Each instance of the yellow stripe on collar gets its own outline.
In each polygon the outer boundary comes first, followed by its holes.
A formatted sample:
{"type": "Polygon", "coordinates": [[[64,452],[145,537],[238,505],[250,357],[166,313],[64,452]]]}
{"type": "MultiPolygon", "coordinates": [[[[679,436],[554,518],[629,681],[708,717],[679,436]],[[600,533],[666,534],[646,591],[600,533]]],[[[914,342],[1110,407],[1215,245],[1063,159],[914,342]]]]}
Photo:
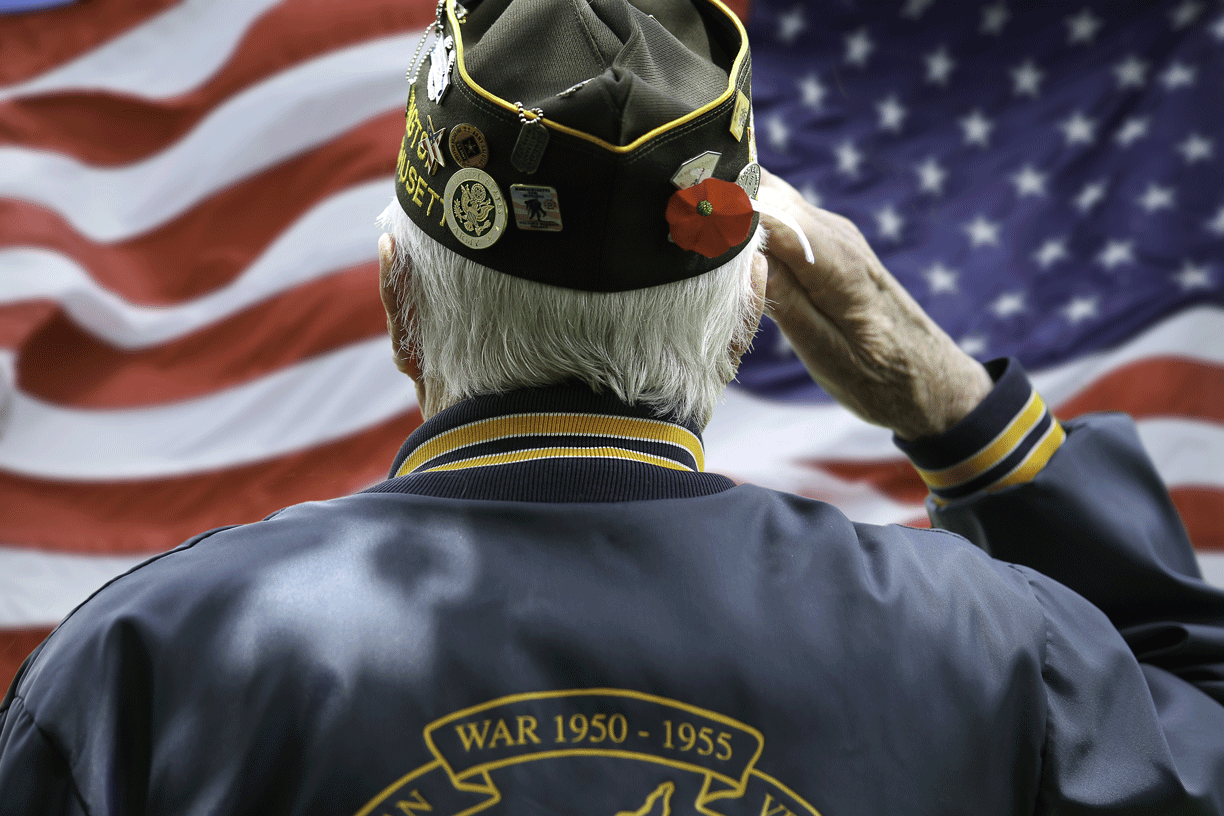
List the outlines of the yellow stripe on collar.
{"type": "Polygon", "coordinates": [[[454,470],[472,467],[499,465],[542,459],[563,458],[610,458],[643,462],[676,470],[693,471],[674,460],[622,448],[610,447],[581,448],[571,447],[553,447],[528,449],[474,457],[424,469],[420,472],[432,472],[454,470]]]}
{"type": "MultiPolygon", "coordinates": [[[[524,413],[495,417],[470,423],[442,433],[421,445],[405,460],[395,475],[400,476],[419,470],[451,469],[457,462],[434,468],[426,467],[432,459],[472,446],[499,440],[530,436],[584,436],[599,437],[606,441],[605,446],[585,448],[554,448],[534,450],[573,451],[566,456],[590,456],[608,458],[607,450],[615,450],[617,458],[630,458],[682,469],[690,469],[670,459],[643,454],[616,445],[616,440],[633,440],[673,445],[687,452],[697,464],[697,471],[704,471],[704,454],[699,438],[683,427],[664,421],[609,415],[558,412],[554,413],[524,413]]],[[[466,467],[478,466],[476,460],[502,457],[509,454],[496,454],[464,461],[466,467]]],[[[554,458],[560,454],[546,456],[528,456],[516,461],[534,458],[554,458]]]]}

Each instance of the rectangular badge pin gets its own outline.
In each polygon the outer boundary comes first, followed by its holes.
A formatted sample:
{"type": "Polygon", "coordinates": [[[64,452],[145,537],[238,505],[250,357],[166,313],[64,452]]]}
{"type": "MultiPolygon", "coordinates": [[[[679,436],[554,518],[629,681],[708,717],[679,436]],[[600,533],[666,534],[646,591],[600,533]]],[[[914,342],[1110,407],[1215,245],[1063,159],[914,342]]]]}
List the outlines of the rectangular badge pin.
{"type": "Polygon", "coordinates": [[[736,102],[734,107],[730,129],[731,133],[737,141],[741,140],[746,127],[749,121],[751,110],[751,106],[747,96],[741,90],[737,90],[736,95],[736,102]]]}
{"type": "Polygon", "coordinates": [[[519,229],[530,231],[562,231],[561,215],[556,190],[548,186],[526,185],[517,184],[509,186],[515,220],[519,229]]]}

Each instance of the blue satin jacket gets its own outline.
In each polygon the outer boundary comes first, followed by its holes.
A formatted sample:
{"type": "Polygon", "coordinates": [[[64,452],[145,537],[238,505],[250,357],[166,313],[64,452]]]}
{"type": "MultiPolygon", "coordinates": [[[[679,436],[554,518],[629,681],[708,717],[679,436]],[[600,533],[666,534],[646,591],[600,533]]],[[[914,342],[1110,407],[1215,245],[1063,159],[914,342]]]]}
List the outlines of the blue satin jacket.
{"type": "Polygon", "coordinates": [[[1201,582],[1181,524],[1125,416],[1098,416],[1062,425],[1054,421],[1017,366],[1003,363],[987,402],[946,435],[902,445],[931,487],[934,531],[854,523],[830,505],[705,474],[698,431],[571,385],[479,398],[439,413],[407,440],[387,481],[361,494],[288,508],[259,523],[210,531],[116,579],[74,611],[25,663],[0,709],[0,814],[441,816],[555,814],[594,816],[877,816],[881,814],[1224,814],[1224,593],[1201,582]]]}

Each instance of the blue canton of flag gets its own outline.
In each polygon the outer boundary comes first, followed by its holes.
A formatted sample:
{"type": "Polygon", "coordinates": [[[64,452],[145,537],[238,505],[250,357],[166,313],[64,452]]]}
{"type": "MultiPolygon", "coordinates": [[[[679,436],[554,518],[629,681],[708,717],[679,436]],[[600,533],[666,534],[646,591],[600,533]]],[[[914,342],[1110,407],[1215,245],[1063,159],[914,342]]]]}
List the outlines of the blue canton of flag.
{"type": "MultiPolygon", "coordinates": [[[[812,202],[853,219],[887,267],[963,348],[981,360],[1009,354],[1038,370],[1122,342],[1166,316],[1197,303],[1224,304],[1224,5],[1209,2],[973,3],[927,0],[862,3],[827,0],[754,3],[752,21],[756,136],[763,165],[788,179],[812,202]]],[[[766,323],[741,371],[740,384],[764,397],[807,400],[823,398],[772,324],[766,323]]]]}

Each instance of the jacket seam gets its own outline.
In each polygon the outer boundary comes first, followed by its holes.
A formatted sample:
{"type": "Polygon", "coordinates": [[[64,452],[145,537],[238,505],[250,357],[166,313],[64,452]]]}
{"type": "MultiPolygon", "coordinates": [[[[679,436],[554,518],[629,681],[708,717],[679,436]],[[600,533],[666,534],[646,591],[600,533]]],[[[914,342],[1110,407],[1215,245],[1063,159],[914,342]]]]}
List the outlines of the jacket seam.
{"type": "Polygon", "coordinates": [[[97,595],[118,581],[158,560],[193,547],[197,544],[216,533],[222,532],[240,525],[225,525],[205,532],[172,549],[158,553],[123,573],[112,578],[92,593],[72,610],[56,627],[48,637],[48,639],[86,604],[97,595]]]}
{"type": "Polygon", "coordinates": [[[17,712],[28,719],[43,741],[54,754],[60,758],[63,763],[72,792],[83,812],[89,816],[92,812],[82,793],[75,776],[71,762],[68,755],[38,722],[20,695],[14,695],[10,706],[8,710],[10,714],[17,712]]]}
{"type": "Polygon", "coordinates": [[[1049,617],[1045,608],[1038,597],[1030,575],[1016,564],[1008,564],[1009,567],[1019,573],[1024,579],[1032,599],[1042,616],[1043,634],[1041,645],[1041,674],[1043,697],[1045,704],[1042,745],[1038,760],[1038,781],[1035,800],[1031,811],[1037,814],[1040,801],[1045,789],[1045,765],[1050,746],[1052,728],[1051,717],[1051,709],[1048,692],[1048,658],[1050,650],[1051,632],[1049,617]]]}
{"type": "Polygon", "coordinates": [[[158,560],[190,548],[216,533],[222,532],[240,525],[226,525],[200,534],[175,548],[156,554],[125,572],[110,579],[70,611],[55,627],[51,632],[32,652],[19,669],[10,686],[9,693],[0,703],[0,713],[4,712],[11,700],[20,699],[17,689],[29,669],[33,667],[37,657],[62,626],[68,622],[76,613],[96,596],[113,584],[136,571],[158,560]]]}

